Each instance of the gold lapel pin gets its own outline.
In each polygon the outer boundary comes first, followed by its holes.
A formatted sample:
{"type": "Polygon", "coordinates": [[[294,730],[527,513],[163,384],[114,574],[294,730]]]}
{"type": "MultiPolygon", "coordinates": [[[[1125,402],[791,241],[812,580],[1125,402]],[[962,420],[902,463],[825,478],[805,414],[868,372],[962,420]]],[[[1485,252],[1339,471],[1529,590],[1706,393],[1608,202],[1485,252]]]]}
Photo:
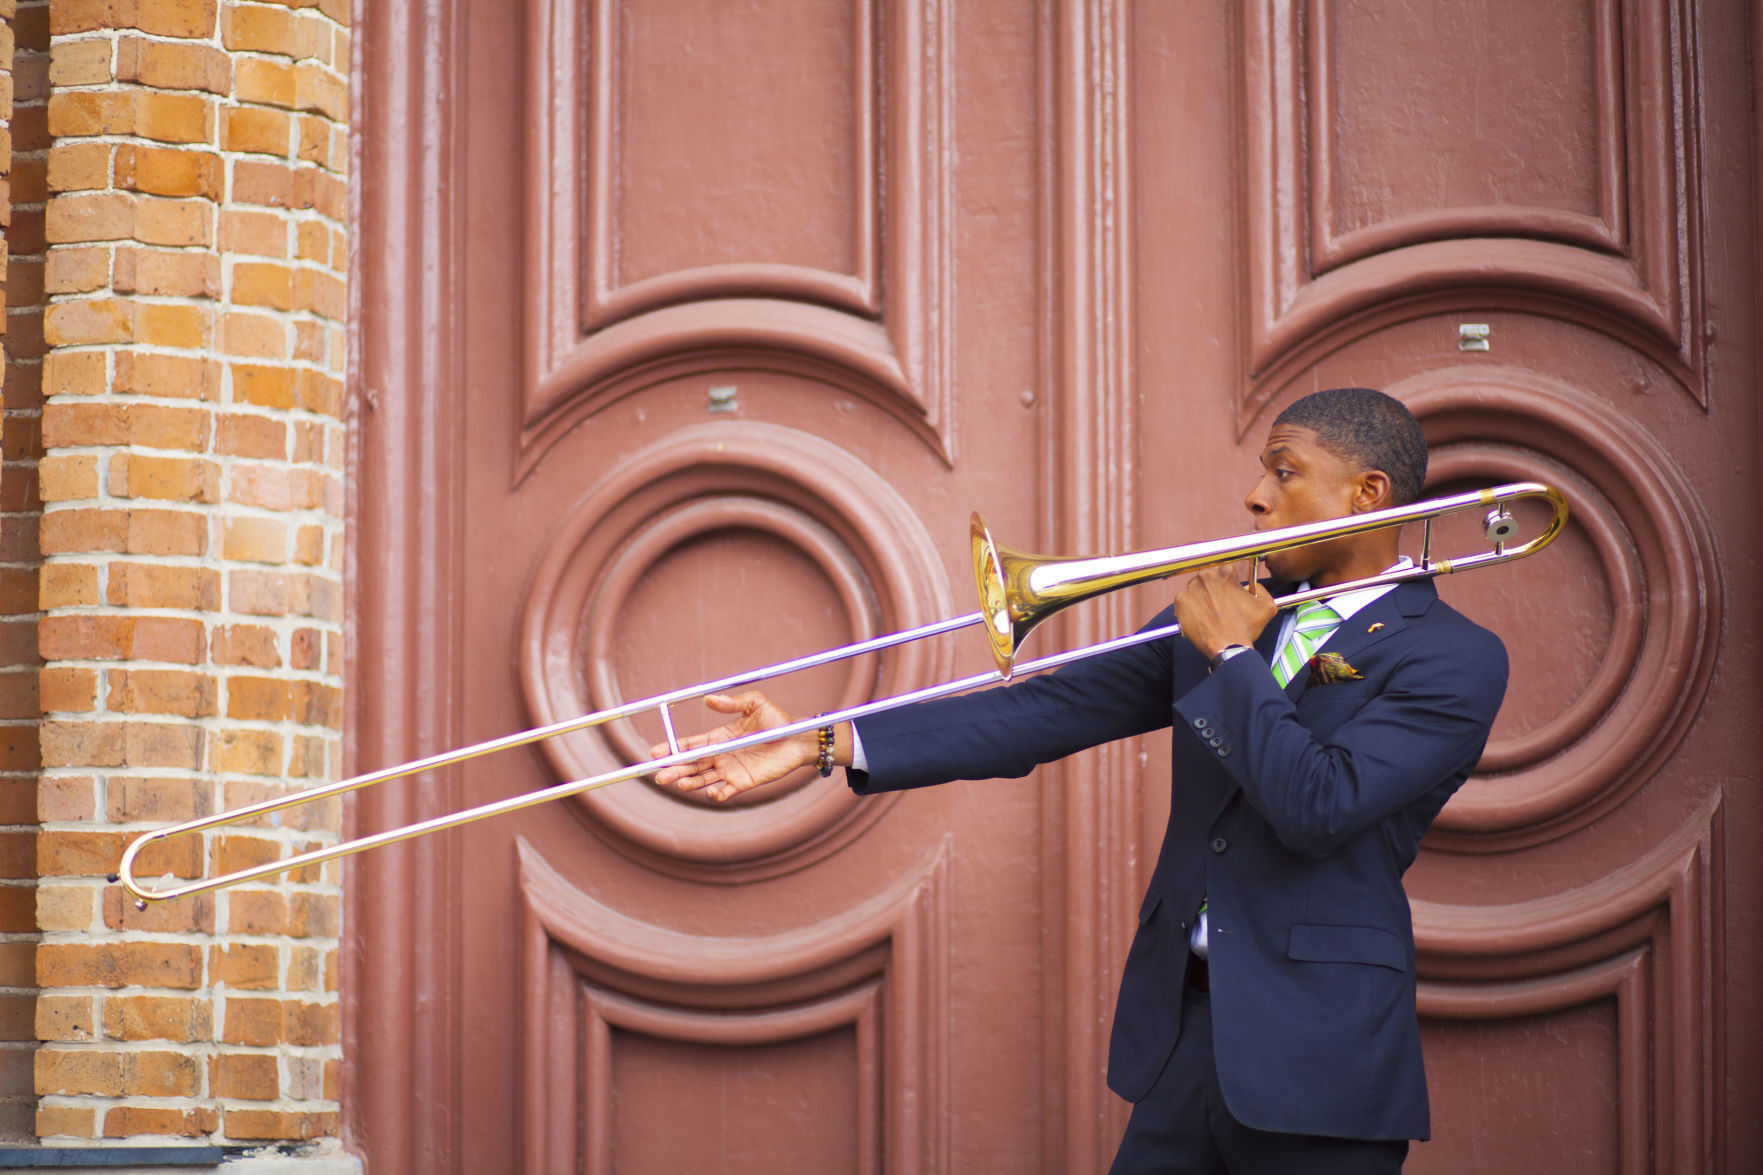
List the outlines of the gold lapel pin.
{"type": "Polygon", "coordinates": [[[1367,631],[1368,634],[1374,634],[1385,626],[1383,622],[1377,622],[1370,626],[1367,631]]]}

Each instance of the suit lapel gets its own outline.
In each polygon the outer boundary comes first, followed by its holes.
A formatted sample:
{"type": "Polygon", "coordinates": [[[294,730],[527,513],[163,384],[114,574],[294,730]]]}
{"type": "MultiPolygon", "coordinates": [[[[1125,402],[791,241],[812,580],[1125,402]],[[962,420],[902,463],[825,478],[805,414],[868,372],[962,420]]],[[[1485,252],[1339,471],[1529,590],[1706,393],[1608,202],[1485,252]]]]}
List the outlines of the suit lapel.
{"type": "MultiPolygon", "coordinates": [[[[1407,619],[1424,613],[1437,597],[1436,587],[1430,579],[1403,582],[1365,606],[1344,622],[1322,647],[1322,651],[1335,651],[1351,664],[1354,657],[1407,626],[1407,619]]],[[[1284,618],[1277,616],[1267,626],[1254,646],[1258,655],[1270,665],[1284,618]]],[[[1216,822],[1241,789],[1231,781],[1211,814],[1208,826],[1216,822]]],[[[1307,686],[1308,672],[1301,668],[1285,689],[1286,696],[1295,704],[1307,686]]]]}
{"type": "MultiPolygon", "coordinates": [[[[1336,653],[1350,665],[1363,651],[1407,627],[1405,618],[1422,614],[1438,596],[1431,580],[1406,581],[1372,601],[1345,620],[1317,651],[1336,653]]],[[[1309,671],[1301,666],[1285,689],[1286,695],[1295,705],[1308,686],[1309,671]]]]}

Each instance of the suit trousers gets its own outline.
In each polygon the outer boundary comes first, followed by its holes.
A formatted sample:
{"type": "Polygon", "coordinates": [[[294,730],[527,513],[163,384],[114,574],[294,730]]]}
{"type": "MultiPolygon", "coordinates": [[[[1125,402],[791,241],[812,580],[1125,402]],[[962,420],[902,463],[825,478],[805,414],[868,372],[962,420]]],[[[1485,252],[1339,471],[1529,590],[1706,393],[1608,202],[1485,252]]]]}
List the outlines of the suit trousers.
{"type": "Polygon", "coordinates": [[[1209,994],[1191,987],[1185,990],[1179,1038],[1171,1058],[1146,1096],[1134,1105],[1127,1129],[1109,1173],[1115,1175],[1399,1175],[1409,1147],[1408,1140],[1361,1140],[1266,1132],[1236,1122],[1225,1106],[1216,1075],[1209,994]]]}

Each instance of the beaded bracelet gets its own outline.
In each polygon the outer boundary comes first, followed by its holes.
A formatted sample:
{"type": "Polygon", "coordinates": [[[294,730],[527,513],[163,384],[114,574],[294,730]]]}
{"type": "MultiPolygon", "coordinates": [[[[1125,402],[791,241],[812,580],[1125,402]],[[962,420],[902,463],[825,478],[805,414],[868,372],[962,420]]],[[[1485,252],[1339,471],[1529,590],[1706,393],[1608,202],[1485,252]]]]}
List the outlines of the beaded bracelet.
{"type": "Polygon", "coordinates": [[[816,764],[816,768],[820,777],[830,777],[834,764],[835,728],[831,725],[820,727],[818,734],[819,742],[819,751],[816,764]]]}

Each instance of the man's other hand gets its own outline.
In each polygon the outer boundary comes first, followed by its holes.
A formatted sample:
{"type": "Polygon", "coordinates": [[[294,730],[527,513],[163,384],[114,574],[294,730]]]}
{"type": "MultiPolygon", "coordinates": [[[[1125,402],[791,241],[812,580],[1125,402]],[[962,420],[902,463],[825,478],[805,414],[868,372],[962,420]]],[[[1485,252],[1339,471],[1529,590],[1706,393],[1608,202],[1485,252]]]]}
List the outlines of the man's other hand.
{"type": "MultiPolygon", "coordinates": [[[[721,803],[741,793],[774,781],[800,767],[815,763],[820,749],[815,731],[806,731],[790,737],[665,768],[655,773],[655,783],[684,792],[703,791],[713,800],[721,803]]],[[[678,740],[682,749],[695,749],[756,732],[778,728],[794,719],[761,692],[753,691],[735,695],[709,694],[703,699],[710,709],[735,716],[732,721],[708,731],[678,740]]],[[[666,743],[651,747],[651,756],[658,758],[670,754],[666,743]]]]}
{"type": "Polygon", "coordinates": [[[1208,661],[1224,648],[1234,644],[1252,646],[1277,611],[1273,598],[1260,583],[1242,583],[1231,565],[1220,565],[1197,571],[1174,598],[1174,613],[1184,635],[1208,661]]]}

